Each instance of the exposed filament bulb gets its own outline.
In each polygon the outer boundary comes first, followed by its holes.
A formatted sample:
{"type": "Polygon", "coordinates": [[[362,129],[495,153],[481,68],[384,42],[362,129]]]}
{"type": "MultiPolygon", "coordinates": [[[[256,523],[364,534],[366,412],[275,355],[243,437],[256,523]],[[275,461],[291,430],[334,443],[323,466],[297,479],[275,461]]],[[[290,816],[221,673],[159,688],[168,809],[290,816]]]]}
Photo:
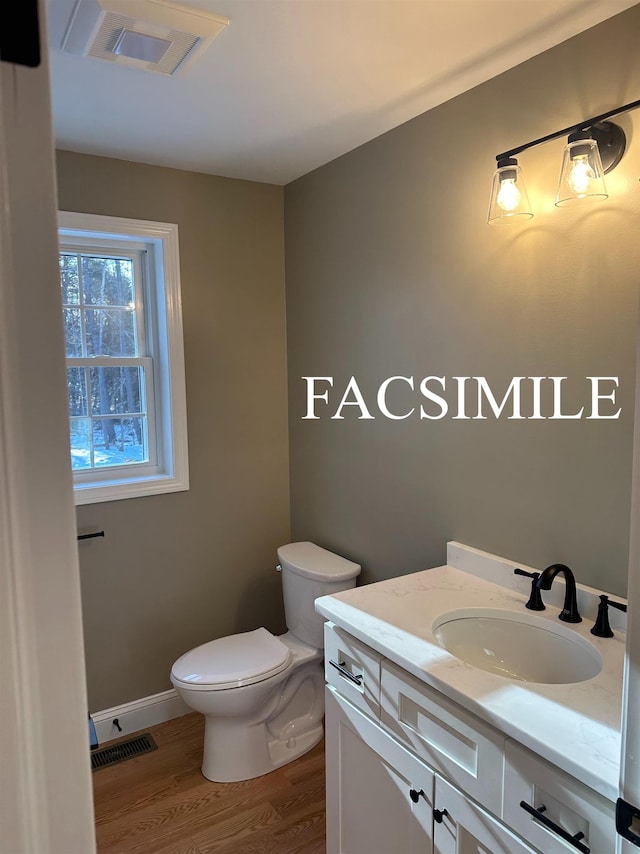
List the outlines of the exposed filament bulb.
{"type": "Polygon", "coordinates": [[[567,181],[569,188],[578,196],[582,196],[588,191],[590,184],[596,177],[595,173],[589,162],[587,155],[579,155],[573,159],[572,166],[567,181]]]}
{"type": "Polygon", "coordinates": [[[518,208],[521,198],[521,194],[516,185],[515,179],[511,178],[506,178],[501,181],[501,185],[496,200],[501,209],[507,212],[512,212],[518,208]]]}

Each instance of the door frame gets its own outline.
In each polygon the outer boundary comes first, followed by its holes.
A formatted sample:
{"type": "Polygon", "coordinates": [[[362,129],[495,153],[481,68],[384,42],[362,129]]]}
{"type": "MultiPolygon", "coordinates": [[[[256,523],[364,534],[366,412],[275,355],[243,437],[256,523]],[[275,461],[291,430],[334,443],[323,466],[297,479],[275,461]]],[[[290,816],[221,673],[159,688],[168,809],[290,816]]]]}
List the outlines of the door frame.
{"type": "Polygon", "coordinates": [[[70,851],[94,854],[95,842],[81,602],[74,499],[69,460],[69,433],[62,325],[50,321],[60,314],[57,236],[57,201],[44,0],[38,0],[41,63],[36,68],[0,61],[0,602],[0,655],[2,686],[0,697],[2,776],[0,799],[1,850],[13,854],[60,854],[70,851]]]}
{"type": "MultiPolygon", "coordinates": [[[[622,702],[620,776],[619,797],[636,808],[640,807],[640,703],[640,620],[636,612],[640,610],[640,322],[637,339],[635,406],[632,472],[632,492],[627,600],[628,604],[625,663],[622,702]]],[[[616,854],[638,852],[638,846],[618,836],[616,854]]],[[[639,823],[634,823],[633,832],[640,833],[639,823]]]]}

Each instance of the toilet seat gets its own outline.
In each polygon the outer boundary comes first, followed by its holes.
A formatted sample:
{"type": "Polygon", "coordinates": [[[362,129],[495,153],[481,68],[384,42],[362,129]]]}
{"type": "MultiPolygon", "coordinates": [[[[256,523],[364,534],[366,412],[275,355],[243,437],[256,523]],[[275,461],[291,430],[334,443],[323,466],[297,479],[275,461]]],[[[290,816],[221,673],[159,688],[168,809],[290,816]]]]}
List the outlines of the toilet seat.
{"type": "Polygon", "coordinates": [[[263,627],[255,630],[220,638],[197,647],[186,653],[174,663],[171,673],[172,679],[182,684],[190,690],[214,691],[251,685],[269,678],[283,671],[290,663],[292,656],[291,649],[263,627]]]}

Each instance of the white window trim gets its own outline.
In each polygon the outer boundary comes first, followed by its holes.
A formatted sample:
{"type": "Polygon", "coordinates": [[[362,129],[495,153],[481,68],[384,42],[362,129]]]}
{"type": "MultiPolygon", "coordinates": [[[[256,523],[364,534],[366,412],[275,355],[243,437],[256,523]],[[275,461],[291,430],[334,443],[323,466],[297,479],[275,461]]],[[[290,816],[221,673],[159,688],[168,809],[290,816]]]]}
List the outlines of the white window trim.
{"type": "Polygon", "coordinates": [[[156,287],[155,297],[158,316],[162,322],[157,325],[158,353],[154,355],[155,392],[160,401],[158,420],[162,427],[164,449],[158,449],[162,471],[153,475],[128,477],[123,470],[123,478],[106,481],[74,482],[75,503],[79,505],[187,490],[189,486],[185,372],[177,224],[137,220],[115,217],[60,211],[58,215],[59,234],[72,240],[79,235],[89,237],[99,232],[101,238],[150,243],[154,248],[154,262],[156,274],[151,285],[156,287]]]}

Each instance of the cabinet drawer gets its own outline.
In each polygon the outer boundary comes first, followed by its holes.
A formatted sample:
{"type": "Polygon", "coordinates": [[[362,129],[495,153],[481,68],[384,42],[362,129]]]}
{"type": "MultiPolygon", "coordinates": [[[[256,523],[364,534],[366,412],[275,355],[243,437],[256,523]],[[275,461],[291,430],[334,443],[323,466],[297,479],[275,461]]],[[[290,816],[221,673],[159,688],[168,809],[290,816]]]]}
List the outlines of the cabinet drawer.
{"type": "Polygon", "coordinates": [[[400,741],[437,771],[496,815],[501,816],[502,804],[505,736],[385,659],[382,665],[381,688],[381,724],[400,741]]]}
{"type": "Polygon", "coordinates": [[[330,622],[326,622],[324,628],[325,636],[325,678],[327,683],[332,686],[355,706],[378,720],[380,713],[380,667],[383,656],[373,650],[330,622]]]}
{"type": "Polygon", "coordinates": [[[546,854],[573,854],[577,851],[594,854],[614,854],[616,842],[615,817],[615,805],[564,772],[559,770],[546,761],[536,756],[513,740],[508,739],[506,746],[504,801],[503,813],[505,822],[524,838],[546,854]],[[575,842],[566,841],[557,831],[546,826],[522,807],[521,802],[539,810],[543,806],[542,816],[572,835],[581,833],[585,835],[575,842]]]}

